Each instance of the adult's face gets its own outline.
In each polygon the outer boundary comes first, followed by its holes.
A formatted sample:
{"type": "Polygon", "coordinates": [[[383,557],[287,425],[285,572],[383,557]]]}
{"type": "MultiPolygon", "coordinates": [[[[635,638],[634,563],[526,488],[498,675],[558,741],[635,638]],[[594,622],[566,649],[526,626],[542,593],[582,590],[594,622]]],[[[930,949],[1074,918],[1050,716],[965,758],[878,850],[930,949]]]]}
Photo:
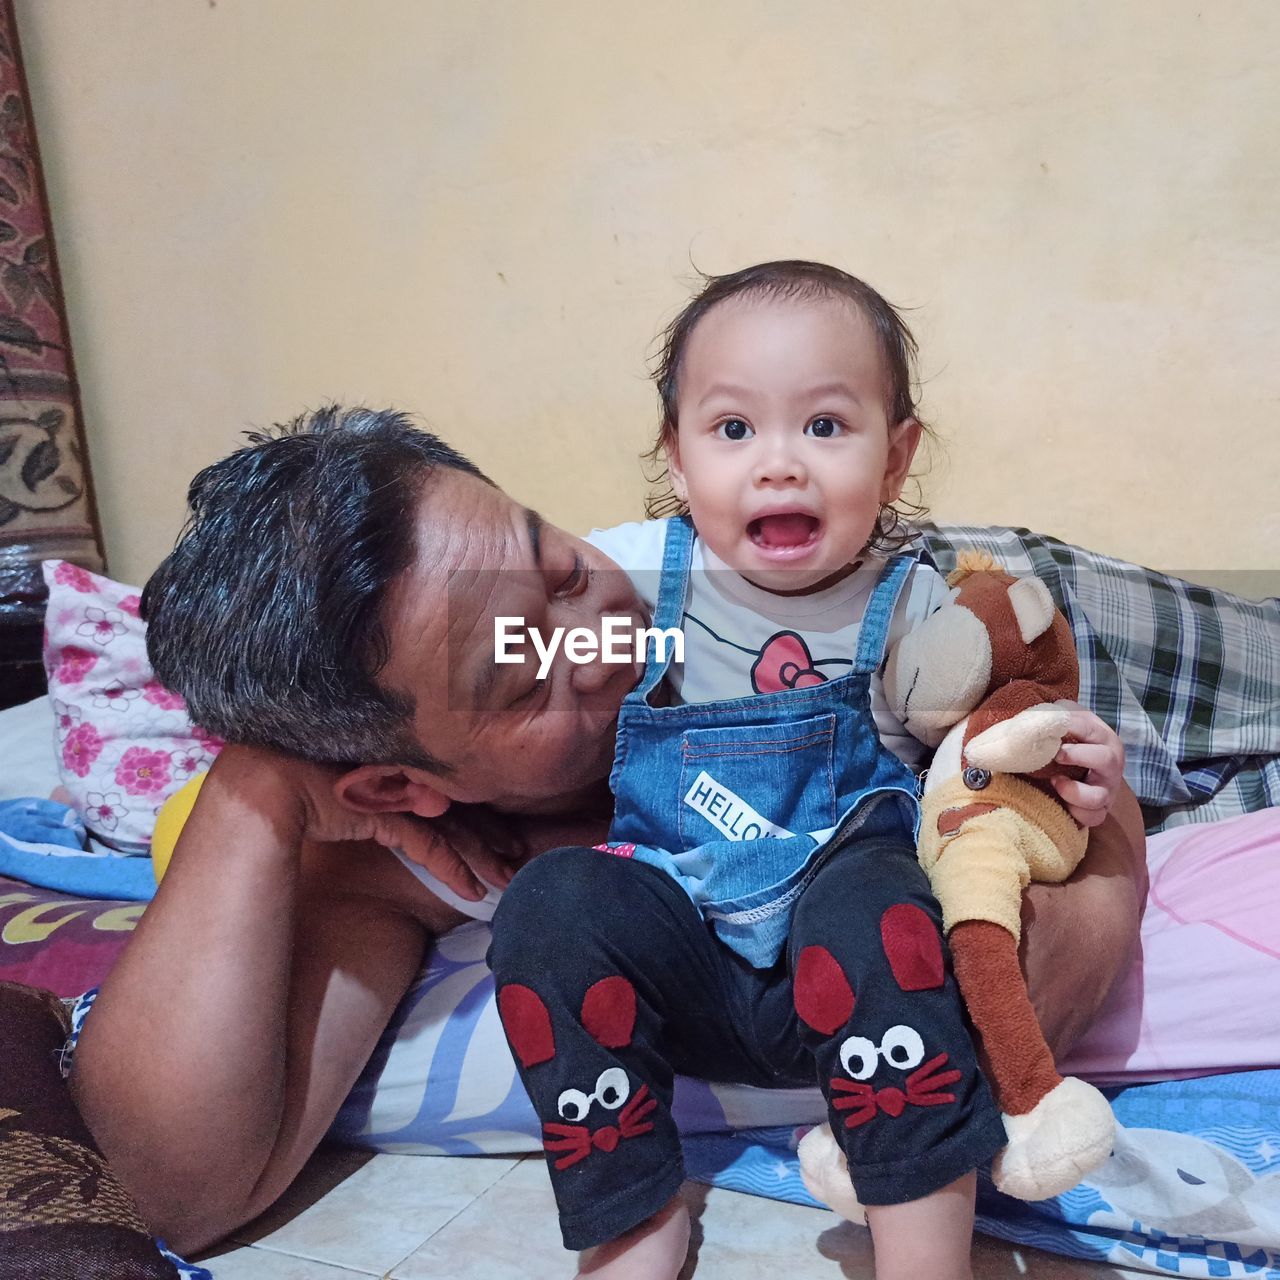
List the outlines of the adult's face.
{"type": "Polygon", "coordinates": [[[611,767],[616,718],[623,697],[636,682],[641,669],[633,663],[569,662],[562,645],[544,679],[538,679],[539,662],[530,645],[523,648],[528,660],[513,664],[495,663],[495,617],[519,618],[548,638],[556,627],[586,627],[598,635],[602,616],[627,617],[629,632],[644,621],[643,610],[624,572],[591,546],[549,525],[498,490],[464,473],[439,467],[425,483],[417,507],[415,560],[388,592],[384,615],[392,654],[379,679],[388,687],[409,694],[415,701],[414,729],[421,747],[448,768],[434,783],[452,801],[489,803],[533,812],[606,777],[611,767]]]}

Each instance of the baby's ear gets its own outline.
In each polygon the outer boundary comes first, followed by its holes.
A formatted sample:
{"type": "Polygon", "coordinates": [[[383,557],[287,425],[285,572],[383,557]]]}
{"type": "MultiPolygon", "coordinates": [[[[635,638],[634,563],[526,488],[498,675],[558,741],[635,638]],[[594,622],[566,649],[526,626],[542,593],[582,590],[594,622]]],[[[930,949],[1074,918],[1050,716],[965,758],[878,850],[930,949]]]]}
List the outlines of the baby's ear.
{"type": "Polygon", "coordinates": [[[423,818],[437,818],[448,809],[451,801],[426,780],[427,776],[420,770],[394,765],[363,765],[347,771],[334,784],[334,794],[342,805],[353,811],[366,814],[393,812],[409,812],[423,818]]]}
{"type": "Polygon", "coordinates": [[[910,471],[923,431],[921,423],[913,417],[902,420],[890,427],[890,445],[880,499],[882,503],[891,504],[899,498],[910,471]]]}
{"type": "Polygon", "coordinates": [[[673,491],[682,503],[687,503],[688,499],[685,477],[681,463],[678,440],[674,428],[667,427],[667,438],[664,447],[668,477],[673,491]]]}

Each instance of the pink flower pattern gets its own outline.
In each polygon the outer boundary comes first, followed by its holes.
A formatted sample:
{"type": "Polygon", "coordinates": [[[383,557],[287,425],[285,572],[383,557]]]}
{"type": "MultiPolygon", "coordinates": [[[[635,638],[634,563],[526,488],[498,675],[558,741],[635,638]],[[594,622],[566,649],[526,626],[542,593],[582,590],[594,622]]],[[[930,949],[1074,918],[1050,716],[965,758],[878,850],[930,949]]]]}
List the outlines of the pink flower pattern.
{"type": "Polygon", "coordinates": [[[50,596],[46,617],[46,665],[59,735],[59,759],[63,785],[91,830],[115,847],[131,851],[145,846],[153,828],[155,814],[167,797],[187,780],[207,769],[223,743],[211,733],[191,726],[182,697],[162,685],[147,662],[139,591],[62,561],[46,567],[50,596]]]}
{"type": "Polygon", "coordinates": [[[199,725],[192,725],[192,736],[203,745],[207,751],[216,756],[225,746],[225,742],[219,737],[209,732],[199,725]]]}
{"type": "Polygon", "coordinates": [[[126,687],[118,682],[114,682],[104,687],[90,689],[94,707],[100,710],[109,710],[122,713],[127,711],[130,703],[141,696],[141,690],[126,687]]]}
{"type": "Polygon", "coordinates": [[[68,647],[63,652],[55,673],[55,680],[65,684],[76,684],[83,680],[97,663],[99,655],[74,647],[68,647]]]}
{"type": "Polygon", "coordinates": [[[73,704],[67,704],[55,698],[53,704],[58,734],[64,738],[82,721],[82,711],[73,704]]]}
{"type": "Polygon", "coordinates": [[[79,566],[63,561],[58,564],[54,574],[55,582],[71,587],[75,591],[88,594],[95,592],[95,583],[91,574],[79,566]]]}
{"type": "Polygon", "coordinates": [[[175,778],[185,782],[197,773],[207,770],[212,762],[212,756],[197,748],[172,752],[172,758],[175,778]]]}
{"type": "Polygon", "coordinates": [[[171,753],[135,746],[125,752],[115,772],[115,779],[130,795],[148,795],[163,792],[171,781],[171,753]]]}
{"type": "Polygon", "coordinates": [[[184,710],[185,704],[181,696],[167,689],[157,681],[153,679],[145,684],[142,691],[145,700],[163,710],[184,710]]]}
{"type": "Polygon", "coordinates": [[[85,612],[86,621],[76,628],[76,634],[92,639],[94,643],[104,646],[109,644],[117,637],[125,634],[126,629],[123,624],[123,615],[117,610],[105,610],[90,606],[85,612]]]}
{"type": "Polygon", "coordinates": [[[104,794],[89,792],[87,796],[88,804],[85,811],[85,816],[89,824],[95,829],[113,832],[119,824],[120,818],[126,815],[128,811],[124,806],[120,795],[114,792],[104,794]]]}
{"type": "Polygon", "coordinates": [[[91,723],[82,723],[71,730],[62,746],[62,757],[65,767],[78,776],[84,778],[103,749],[104,741],[97,729],[91,723]]]}

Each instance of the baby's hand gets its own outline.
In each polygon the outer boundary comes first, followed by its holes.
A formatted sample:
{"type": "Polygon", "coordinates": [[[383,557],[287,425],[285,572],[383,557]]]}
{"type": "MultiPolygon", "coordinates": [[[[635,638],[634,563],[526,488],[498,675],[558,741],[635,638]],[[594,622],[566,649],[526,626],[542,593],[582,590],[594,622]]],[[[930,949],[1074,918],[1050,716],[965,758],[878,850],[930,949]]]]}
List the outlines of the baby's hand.
{"type": "Polygon", "coordinates": [[[1052,776],[1051,782],[1058,795],[1079,824],[1090,828],[1101,824],[1109,814],[1123,780],[1124,746],[1115,731],[1090,710],[1070,700],[1061,700],[1058,704],[1071,712],[1066,740],[1054,759],[1057,764],[1085,770],[1084,778],[1078,780],[1065,774],[1052,776]]]}

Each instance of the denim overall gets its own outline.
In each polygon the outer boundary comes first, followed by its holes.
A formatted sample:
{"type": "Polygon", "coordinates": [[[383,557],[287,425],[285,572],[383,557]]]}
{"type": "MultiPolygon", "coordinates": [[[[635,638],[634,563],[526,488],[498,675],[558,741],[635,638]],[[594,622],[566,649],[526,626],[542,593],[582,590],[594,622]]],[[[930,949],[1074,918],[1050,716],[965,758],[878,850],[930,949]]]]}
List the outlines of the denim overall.
{"type": "MultiPolygon", "coordinates": [[[[723,942],[758,969],[773,966],[784,947],[794,905],[834,845],[852,835],[897,835],[914,843],[919,820],[916,779],[910,769],[881,744],[871,712],[870,680],[881,664],[895,605],[914,561],[908,555],[889,559],[867,603],[851,671],[819,685],[702,703],[654,707],[649,700],[668,670],[669,655],[659,662],[652,639],[643,680],[621,705],[611,786],[617,801],[610,843],[635,845],[634,858],[666,870],[682,885],[723,942]]],[[[654,625],[659,630],[681,627],[688,594],[694,531],[684,517],[668,522],[654,625]]]]}

